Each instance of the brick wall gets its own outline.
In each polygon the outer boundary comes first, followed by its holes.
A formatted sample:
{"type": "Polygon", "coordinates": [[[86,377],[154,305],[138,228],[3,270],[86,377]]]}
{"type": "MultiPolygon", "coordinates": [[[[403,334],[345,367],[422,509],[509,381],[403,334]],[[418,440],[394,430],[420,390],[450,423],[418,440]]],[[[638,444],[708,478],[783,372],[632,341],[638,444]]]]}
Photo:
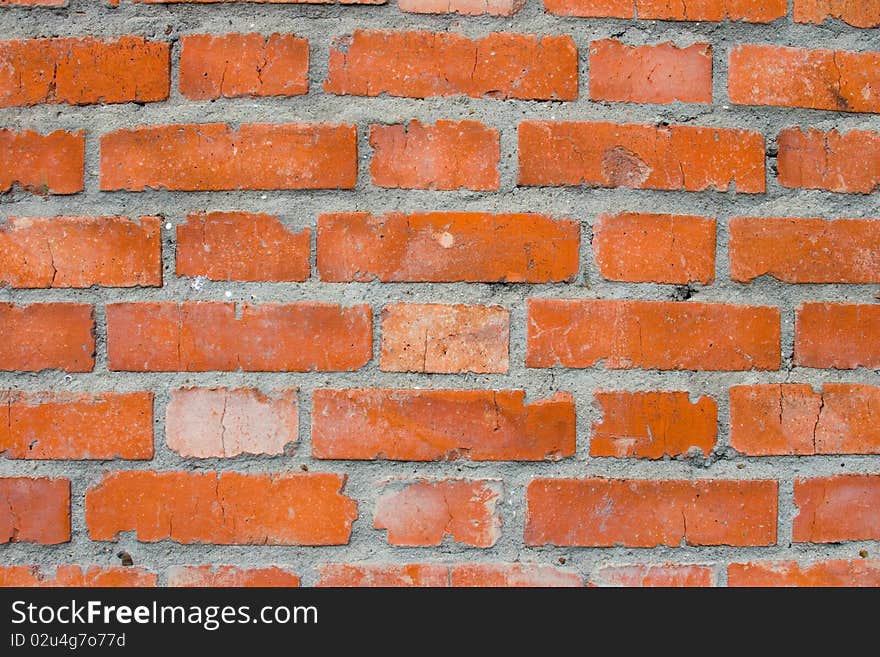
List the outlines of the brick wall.
{"type": "Polygon", "coordinates": [[[409,0],[330,3],[130,0],[0,0],[0,585],[514,585],[880,585],[880,71],[879,2],[823,0],[409,0]]]}

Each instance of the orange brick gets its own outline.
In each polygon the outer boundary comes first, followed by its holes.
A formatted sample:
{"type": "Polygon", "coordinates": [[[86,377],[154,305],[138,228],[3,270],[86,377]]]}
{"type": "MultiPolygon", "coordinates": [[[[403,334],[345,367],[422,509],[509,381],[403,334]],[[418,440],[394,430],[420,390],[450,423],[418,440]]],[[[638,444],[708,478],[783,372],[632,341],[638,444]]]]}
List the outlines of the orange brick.
{"type": "Polygon", "coordinates": [[[398,390],[362,389],[340,390],[318,389],[313,394],[312,431],[312,456],[321,459],[380,459],[418,461],[451,460],[458,458],[476,461],[499,460],[542,461],[572,456],[575,451],[575,410],[572,395],[558,391],[553,397],[526,405],[524,391],[460,390],[398,390]]]}
{"type": "Polygon", "coordinates": [[[730,391],[730,445],[744,454],[761,456],[778,455],[851,454],[880,454],[880,387],[856,384],[825,383],[821,393],[815,393],[807,384],[769,384],[732,387],[730,391]]]}
{"type": "Polygon", "coordinates": [[[120,532],[135,531],[140,542],[154,542],[167,539],[184,544],[201,543],[263,545],[337,545],[348,543],[352,522],[357,516],[357,503],[343,494],[345,476],[328,473],[290,474],[244,474],[232,472],[179,472],[117,471],[105,475],[100,483],[90,488],[85,495],[85,518],[91,540],[114,541],[120,532]]]}
{"type": "Polygon", "coordinates": [[[482,481],[458,479],[447,479],[436,481],[423,480],[405,484],[396,481],[387,486],[378,499],[374,521],[374,529],[386,529],[388,544],[398,546],[438,546],[447,538],[455,542],[475,547],[487,548],[494,545],[501,536],[501,518],[496,507],[503,494],[501,483],[496,481],[482,481]]]}
{"type": "Polygon", "coordinates": [[[837,19],[853,26],[863,28],[880,27],[880,6],[873,0],[794,0],[794,22],[820,24],[829,19],[837,19]]]}
{"type": "Polygon", "coordinates": [[[118,371],[341,371],[357,369],[369,361],[372,355],[372,319],[369,306],[363,305],[346,308],[333,304],[314,302],[257,305],[216,302],[154,302],[150,303],[115,303],[106,305],[109,368],[118,371]]]}
{"type": "Polygon", "coordinates": [[[876,246],[880,241],[880,219],[840,219],[832,221],[808,218],[764,218],[736,217],[729,223],[730,239],[729,247],[731,279],[741,282],[749,282],[759,276],[768,275],[788,283],[880,283],[880,250],[876,246]]]}
{"type": "Polygon", "coordinates": [[[710,566],[692,565],[663,564],[659,565],[637,565],[603,566],[596,571],[591,578],[590,582],[591,586],[610,587],[660,587],[669,588],[712,587],[716,586],[716,576],[714,570],[710,566]]]}
{"type": "Polygon", "coordinates": [[[480,191],[499,190],[500,180],[498,171],[500,144],[498,131],[475,121],[438,121],[433,125],[423,125],[414,119],[408,125],[371,125],[369,141],[374,152],[370,165],[371,178],[375,185],[388,188],[452,190],[461,188],[480,191]]]}
{"type": "Polygon", "coordinates": [[[280,390],[265,394],[255,388],[229,389],[183,388],[172,392],[167,408],[165,429],[168,447],[183,457],[232,457],[244,454],[279,455],[285,453],[286,447],[298,440],[298,409],[295,389],[280,390]]]}
{"type": "Polygon", "coordinates": [[[24,459],[151,459],[153,455],[153,394],[149,392],[117,393],[71,393],[49,392],[25,393],[0,391],[0,420],[6,414],[6,422],[0,426],[0,450],[7,458],[24,459]]]}
{"type": "Polygon", "coordinates": [[[264,214],[214,212],[188,214],[185,224],[177,226],[177,258],[176,271],[178,276],[203,276],[211,280],[242,281],[306,281],[310,275],[310,229],[292,232],[276,217],[264,214]]]}
{"type": "Polygon", "coordinates": [[[58,566],[53,574],[42,567],[35,566],[0,566],[0,587],[155,587],[157,578],[155,574],[141,568],[92,566],[85,568],[74,565],[66,565],[58,566]]]}
{"type": "Polygon", "coordinates": [[[57,130],[46,135],[27,130],[19,132],[7,129],[0,129],[0,192],[5,192],[17,186],[29,192],[41,194],[74,194],[83,190],[85,140],[83,131],[73,132],[57,130]]]}
{"type": "Polygon", "coordinates": [[[794,486],[794,502],[799,511],[793,523],[793,540],[797,542],[828,543],[864,540],[880,540],[880,475],[840,475],[822,478],[796,479],[794,486]]]}
{"type": "Polygon", "coordinates": [[[477,563],[473,564],[456,564],[450,567],[450,579],[453,587],[578,587],[583,586],[583,579],[577,573],[541,564],[517,563],[477,563]]]}
{"type": "Polygon", "coordinates": [[[20,306],[10,303],[0,303],[0,334],[3,338],[0,342],[0,371],[40,371],[46,369],[57,369],[69,372],[91,372],[94,367],[95,344],[93,306],[86,304],[62,303],[43,303],[20,306]]]}
{"type": "Polygon", "coordinates": [[[546,215],[436,212],[411,214],[391,213],[376,215],[365,213],[321,214],[318,219],[317,266],[322,280],[332,282],[379,280],[385,282],[514,282],[540,283],[573,281],[579,269],[579,224],[571,219],[555,220],[546,215]]]}
{"type": "Polygon", "coordinates": [[[525,542],[532,547],[549,544],[565,546],[606,547],[621,545],[629,547],[721,545],[744,546],[776,544],[777,502],[777,485],[776,481],[709,480],[535,479],[528,485],[525,542]]]}
{"type": "Polygon", "coordinates": [[[527,303],[528,324],[526,366],[531,367],[563,367],[586,368],[602,363],[608,369],[704,370],[709,371],[773,370],[780,368],[780,311],[776,308],[755,306],[627,300],[575,300],[530,298],[527,303]]]}
{"type": "Polygon", "coordinates": [[[151,42],[139,37],[128,36],[110,40],[91,38],[52,38],[0,41],[0,107],[29,106],[45,103],[65,103],[73,105],[106,104],[132,102],[145,103],[167,100],[170,86],[170,44],[166,42],[151,42]]]}
{"type": "Polygon", "coordinates": [[[714,279],[715,271],[716,223],[714,219],[692,216],[623,213],[618,215],[601,215],[594,224],[592,245],[596,262],[603,277],[614,281],[684,284],[695,282],[710,284],[714,279]]]}
{"type": "Polygon", "coordinates": [[[446,587],[450,585],[448,567],[438,564],[323,564],[318,566],[319,578],[317,586],[322,587],[446,587]]]}
{"type": "Polygon", "coordinates": [[[382,313],[380,370],[385,371],[397,371],[443,373],[506,373],[508,369],[509,333],[509,312],[498,306],[480,306],[396,303],[385,306],[382,313]]]}
{"type": "Polygon", "coordinates": [[[0,478],[0,544],[22,542],[40,543],[46,545],[64,543],[70,541],[70,482],[66,479],[59,479],[14,477],[12,478],[0,478]]]}
{"type": "Polygon", "coordinates": [[[101,189],[105,191],[119,190],[142,191],[149,188],[177,191],[270,190],[281,189],[352,189],[357,179],[357,138],[355,126],[322,124],[242,124],[236,130],[223,123],[165,125],[116,130],[102,136],[100,146],[101,189]]]}
{"type": "Polygon", "coordinates": [[[573,40],[569,35],[543,36],[494,32],[477,40],[449,32],[355,30],[353,35],[336,40],[329,52],[329,74],[322,87],[326,93],[366,96],[388,95],[418,98],[459,95],[503,99],[539,100],[575,100],[578,92],[578,52],[573,40]]]}
{"type": "Polygon", "coordinates": [[[880,112],[880,52],[855,52],[820,49],[788,48],[768,45],[744,44],[733,49],[730,55],[728,89],[730,100],[735,104],[799,107],[847,112],[880,112]]]}
{"type": "Polygon", "coordinates": [[[733,188],[742,193],[763,193],[765,189],[765,162],[763,137],[759,133],[743,130],[678,125],[664,126],[594,122],[523,121],[518,127],[519,186],[571,186],[696,191],[712,190],[725,191],[733,188]]]}
{"type": "Polygon", "coordinates": [[[818,368],[852,369],[860,367],[880,368],[880,305],[831,303],[805,303],[796,311],[794,361],[796,365],[818,368]]]}
{"type": "Polygon", "coordinates": [[[712,104],[712,49],[709,43],[697,43],[682,49],[669,42],[654,45],[630,46],[613,39],[605,39],[590,43],[589,72],[590,99],[597,100],[639,103],[651,103],[668,104],[676,101],[694,103],[712,104]]]}
{"type": "Polygon", "coordinates": [[[141,217],[134,222],[126,217],[63,217],[29,218],[9,217],[0,228],[0,282],[16,288],[84,288],[96,285],[112,287],[162,286],[161,237],[161,219],[157,217],[141,217]]]}
{"type": "Polygon", "coordinates": [[[826,132],[813,128],[790,128],[781,131],[777,137],[779,182],[782,186],[792,188],[821,189],[836,192],[870,194],[880,185],[880,133],[868,131],[851,130],[842,134],[835,130],[826,132]]]}
{"type": "Polygon", "coordinates": [[[307,40],[290,34],[273,34],[267,37],[255,33],[218,35],[206,34],[185,35],[181,37],[179,84],[181,94],[192,100],[268,96],[293,96],[306,94],[308,90],[309,45],[307,40]]]}
{"type": "Polygon", "coordinates": [[[527,0],[399,0],[398,6],[401,11],[413,13],[442,14],[451,13],[465,15],[476,15],[511,16],[521,10],[527,0]]]}
{"type": "Polygon", "coordinates": [[[697,449],[708,457],[716,443],[717,425],[717,404],[709,397],[703,396],[695,403],[691,403],[687,392],[629,392],[625,391],[605,392],[596,391],[595,395],[597,407],[602,414],[602,420],[592,424],[589,455],[597,457],[604,457],[661,459],[665,456],[680,456],[697,449]]]}
{"type": "Polygon", "coordinates": [[[788,9],[787,0],[545,0],[544,7],[548,13],[566,16],[624,18],[638,18],[644,20],[696,21],[709,21],[714,22],[728,20],[755,23],[768,23],[787,15],[788,9]]]}
{"type": "Polygon", "coordinates": [[[832,560],[802,565],[792,561],[740,563],[730,564],[728,568],[728,586],[733,587],[880,587],[880,560],[832,560]]]}
{"type": "Polygon", "coordinates": [[[168,586],[177,587],[294,587],[300,586],[300,580],[298,576],[284,569],[275,566],[264,568],[240,568],[233,566],[207,566],[172,566],[168,572],[168,586]]]}

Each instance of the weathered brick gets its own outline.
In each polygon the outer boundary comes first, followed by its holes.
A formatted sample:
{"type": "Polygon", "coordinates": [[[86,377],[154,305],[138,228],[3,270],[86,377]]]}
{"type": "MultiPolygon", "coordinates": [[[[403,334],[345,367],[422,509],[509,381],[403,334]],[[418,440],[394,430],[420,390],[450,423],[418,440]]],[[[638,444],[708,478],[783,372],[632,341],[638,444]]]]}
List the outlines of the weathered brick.
{"type": "Polygon", "coordinates": [[[777,503],[777,483],[773,481],[737,480],[695,480],[551,479],[535,479],[528,485],[525,542],[532,547],[549,544],[565,546],[606,547],[618,545],[640,547],[692,545],[727,545],[736,546],[771,545],[776,543],[777,503]]]}
{"type": "Polygon", "coordinates": [[[169,448],[184,457],[232,457],[244,454],[276,455],[285,454],[285,448],[298,440],[298,409],[295,388],[265,393],[253,388],[229,389],[183,388],[172,392],[166,413],[165,433],[169,448]]]}
{"type": "Polygon", "coordinates": [[[626,18],[638,18],[644,20],[697,21],[710,21],[714,22],[727,20],[754,23],[768,23],[787,15],[788,9],[787,0],[545,0],[544,5],[546,11],[552,14],[568,16],[626,18]]]}
{"type": "Polygon", "coordinates": [[[438,564],[334,564],[322,564],[318,566],[319,578],[317,586],[323,587],[450,587],[448,567],[438,564]]]}
{"type": "Polygon", "coordinates": [[[730,564],[728,568],[728,586],[733,587],[880,587],[880,560],[831,560],[803,565],[793,561],[738,563],[730,564]]]}
{"type": "Polygon", "coordinates": [[[97,541],[115,541],[120,532],[135,531],[140,542],[154,542],[167,539],[184,544],[199,543],[265,545],[335,545],[348,543],[352,522],[357,516],[357,503],[342,493],[346,477],[329,473],[290,474],[244,474],[232,472],[180,472],[116,471],[106,475],[85,493],[85,516],[90,538],[97,541]]]}
{"type": "Polygon", "coordinates": [[[427,372],[434,373],[507,373],[509,363],[509,311],[498,306],[480,306],[396,303],[385,306],[382,311],[380,370],[387,371],[427,372]]]}
{"type": "Polygon", "coordinates": [[[697,43],[682,49],[669,42],[654,45],[630,46],[613,39],[604,39],[590,43],[589,72],[590,99],[623,102],[668,104],[676,101],[693,103],[712,104],[712,49],[709,43],[697,43]]]}
{"type": "Polygon", "coordinates": [[[424,125],[415,119],[405,125],[370,125],[369,142],[374,151],[370,166],[371,181],[379,187],[413,189],[454,190],[463,188],[478,191],[491,191],[499,189],[500,181],[498,166],[500,155],[500,144],[498,131],[475,121],[463,121],[459,122],[438,120],[434,125],[424,125]]]}
{"type": "Polygon", "coordinates": [[[528,323],[526,365],[530,367],[563,367],[586,368],[602,364],[609,369],[705,370],[710,371],[775,370],[780,367],[780,313],[777,308],[715,304],[625,300],[575,300],[530,298],[527,303],[528,323]]]}
{"type": "Polygon", "coordinates": [[[24,566],[0,566],[0,587],[152,587],[156,586],[157,578],[155,574],[142,568],[93,566],[85,567],[74,565],[61,565],[56,567],[53,574],[51,569],[36,565],[24,566]]]}
{"type": "Polygon", "coordinates": [[[578,587],[583,586],[583,580],[580,575],[571,571],[540,564],[518,563],[476,563],[472,564],[455,564],[450,567],[450,580],[453,587],[578,587]]]}
{"type": "Polygon", "coordinates": [[[525,4],[527,0],[399,0],[398,6],[401,11],[413,13],[443,14],[450,13],[465,15],[476,15],[511,16],[521,10],[525,4]]]}
{"type": "Polygon", "coordinates": [[[842,193],[853,193],[870,194],[880,185],[880,133],[860,130],[851,130],[842,134],[835,129],[827,132],[813,128],[790,128],[781,131],[777,137],[779,182],[782,186],[792,188],[819,189],[842,193]]]}
{"type": "Polygon", "coordinates": [[[321,459],[380,459],[418,461],[451,460],[458,458],[477,461],[498,460],[542,461],[572,456],[575,451],[575,410],[572,395],[558,391],[549,399],[535,401],[526,406],[524,391],[462,390],[401,390],[361,389],[341,390],[319,389],[313,393],[312,430],[312,456],[321,459]]]}
{"type": "Polygon", "coordinates": [[[586,122],[523,121],[518,129],[519,186],[570,186],[697,191],[711,190],[724,191],[733,188],[742,193],[763,193],[766,187],[764,141],[760,134],[746,130],[677,125],[665,126],[586,122]]]}
{"type": "Polygon", "coordinates": [[[257,305],[216,302],[153,302],[149,303],[115,303],[106,305],[109,369],[123,371],[342,371],[357,369],[369,361],[372,355],[372,319],[369,306],[362,305],[346,308],[334,304],[314,302],[257,305]]]}
{"type": "Polygon", "coordinates": [[[17,186],[31,193],[68,195],[83,191],[85,138],[83,131],[73,132],[58,130],[45,135],[27,130],[18,132],[8,129],[0,129],[0,192],[5,192],[17,186]]]}
{"type": "Polygon", "coordinates": [[[816,368],[852,369],[860,367],[880,368],[880,305],[833,303],[805,303],[796,311],[794,363],[801,366],[816,368]]]}
{"type": "Polygon", "coordinates": [[[880,5],[873,0],[794,0],[793,12],[795,22],[820,24],[829,19],[837,19],[853,26],[863,28],[880,27],[880,5]]]}
{"type": "Polygon", "coordinates": [[[501,536],[501,519],[497,505],[503,494],[501,482],[457,479],[446,479],[437,481],[420,480],[411,483],[393,482],[387,485],[378,498],[374,520],[374,529],[387,529],[387,540],[390,545],[403,546],[436,546],[441,544],[447,537],[454,542],[476,547],[488,548],[494,545],[501,536]]]}
{"type": "Polygon", "coordinates": [[[50,392],[25,393],[24,392],[0,392],[0,450],[7,458],[22,459],[151,459],[153,455],[153,394],[149,392],[117,393],[113,392],[91,393],[72,393],[50,392]]]}
{"type": "Polygon", "coordinates": [[[854,474],[808,479],[796,479],[794,485],[794,501],[798,511],[793,522],[793,540],[797,542],[828,543],[863,540],[880,540],[880,475],[862,475],[854,474]]]}
{"type": "Polygon", "coordinates": [[[323,214],[318,217],[317,266],[321,279],[328,282],[365,281],[376,279],[385,282],[513,282],[539,283],[573,281],[579,268],[579,225],[571,219],[555,220],[546,215],[528,214],[453,213],[449,212],[375,215],[360,213],[323,214]]]}
{"type": "Polygon", "coordinates": [[[817,393],[807,384],[772,384],[735,386],[730,389],[730,441],[733,448],[750,455],[880,454],[880,387],[858,384],[825,383],[821,393],[817,393]]]}
{"type": "Polygon", "coordinates": [[[240,568],[233,566],[206,566],[172,566],[168,572],[168,586],[177,587],[294,587],[300,586],[300,580],[298,576],[284,569],[275,566],[264,568],[240,568]]]}
{"type": "Polygon", "coordinates": [[[670,588],[711,587],[716,586],[716,576],[713,567],[697,565],[660,564],[621,565],[601,566],[590,578],[590,586],[609,587],[659,587],[670,588]]]}
{"type": "Polygon", "coordinates": [[[602,419],[591,426],[590,456],[603,457],[662,459],[665,455],[673,457],[687,454],[692,450],[698,450],[708,457],[716,443],[717,427],[717,403],[709,397],[703,396],[695,403],[691,402],[687,392],[631,392],[625,391],[595,393],[597,407],[602,414],[602,419]]]}
{"type": "Polygon", "coordinates": [[[335,41],[329,56],[329,74],[322,87],[326,93],[366,96],[388,95],[418,98],[459,95],[503,99],[539,100],[575,100],[578,89],[578,52],[573,40],[569,35],[543,36],[494,32],[477,40],[449,32],[355,30],[353,35],[335,41]]]}
{"type": "Polygon", "coordinates": [[[616,215],[601,215],[594,224],[592,245],[595,259],[603,277],[614,281],[683,284],[694,282],[710,284],[715,278],[716,221],[710,218],[662,214],[642,214],[624,213],[616,215]]]}
{"type": "Polygon", "coordinates": [[[203,276],[211,280],[244,281],[306,281],[310,275],[310,232],[308,228],[295,232],[289,229],[276,217],[270,215],[235,212],[214,212],[187,214],[186,223],[177,226],[177,254],[176,271],[178,276],[203,276]]]}
{"type": "Polygon", "coordinates": [[[70,541],[70,482],[66,479],[13,477],[0,479],[0,544],[22,542],[38,543],[46,545],[64,543],[70,541]]]}
{"type": "Polygon", "coordinates": [[[161,217],[144,217],[133,221],[126,217],[108,216],[104,217],[51,217],[29,218],[9,217],[0,227],[0,286],[4,283],[16,288],[85,288],[95,285],[111,287],[162,286],[161,237],[161,217]]]}
{"type": "Polygon", "coordinates": [[[57,369],[69,372],[91,372],[94,367],[95,344],[93,307],[87,304],[65,303],[42,303],[27,305],[17,305],[10,303],[0,303],[0,357],[0,371],[40,371],[46,369],[57,369]]]}
{"type": "Polygon", "coordinates": [[[103,191],[119,190],[140,191],[147,189],[166,189],[176,191],[197,191],[301,189],[349,189],[354,187],[357,175],[357,138],[355,126],[322,124],[241,124],[236,130],[224,123],[184,124],[120,129],[102,136],[100,143],[100,186],[103,191]]]}

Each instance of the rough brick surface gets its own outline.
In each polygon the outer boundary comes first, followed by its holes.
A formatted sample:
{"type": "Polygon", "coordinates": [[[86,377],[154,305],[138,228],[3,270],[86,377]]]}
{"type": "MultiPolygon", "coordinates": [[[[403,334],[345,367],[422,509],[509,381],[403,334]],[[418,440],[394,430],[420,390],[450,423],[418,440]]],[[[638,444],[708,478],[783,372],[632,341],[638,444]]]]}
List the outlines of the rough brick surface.
{"type": "Polygon", "coordinates": [[[880,6],[871,0],[793,0],[793,17],[796,22],[820,24],[830,19],[837,19],[853,26],[863,28],[880,27],[880,6]]]}
{"type": "Polygon", "coordinates": [[[647,20],[693,21],[719,21],[728,20],[755,23],[767,23],[786,15],[788,9],[786,0],[687,0],[587,0],[545,0],[544,6],[549,13],[568,16],[623,18],[636,18],[647,20]]]}
{"type": "Polygon", "coordinates": [[[827,190],[833,192],[870,194],[880,185],[880,133],[861,130],[852,130],[842,133],[836,130],[826,132],[815,128],[791,128],[781,131],[778,137],[778,159],[779,181],[784,187],[827,190]]]}
{"type": "Polygon", "coordinates": [[[674,588],[699,587],[709,587],[717,585],[714,571],[711,567],[696,565],[657,564],[659,565],[614,565],[602,567],[590,577],[590,586],[609,587],[637,587],[641,588],[654,587],[674,588]]]}
{"type": "Polygon", "coordinates": [[[0,478],[0,544],[22,542],[40,543],[48,545],[68,542],[70,538],[70,482],[66,479],[34,478],[17,477],[9,478],[0,478]]]}
{"type": "Polygon", "coordinates": [[[158,580],[156,574],[140,568],[116,567],[61,565],[51,572],[38,566],[4,566],[0,567],[0,587],[155,587],[158,580]]]}
{"type": "Polygon", "coordinates": [[[93,370],[95,346],[93,307],[87,304],[59,303],[48,303],[25,305],[0,303],[0,332],[4,336],[0,343],[0,370],[40,371],[47,369],[56,369],[71,372],[89,372],[93,370]]]}
{"type": "Polygon", "coordinates": [[[83,132],[71,132],[59,130],[43,134],[32,131],[18,131],[2,128],[0,132],[0,193],[18,187],[35,194],[75,194],[83,190],[85,140],[83,132]]]}
{"type": "Polygon", "coordinates": [[[793,561],[740,563],[731,564],[728,568],[728,586],[739,587],[880,587],[880,560],[833,560],[825,562],[802,564],[793,561]]]}
{"type": "Polygon", "coordinates": [[[824,543],[863,540],[880,540],[880,515],[876,512],[880,501],[880,475],[840,475],[830,477],[794,480],[794,501],[798,511],[793,523],[793,540],[800,542],[824,543]]]}
{"type": "Polygon", "coordinates": [[[296,575],[279,567],[245,569],[231,566],[176,566],[168,570],[168,585],[174,587],[298,587],[301,579],[296,575]]]}
{"type": "Polygon", "coordinates": [[[853,369],[859,367],[880,368],[880,305],[831,303],[806,303],[799,308],[796,315],[794,360],[796,364],[807,367],[822,368],[853,369]]]}

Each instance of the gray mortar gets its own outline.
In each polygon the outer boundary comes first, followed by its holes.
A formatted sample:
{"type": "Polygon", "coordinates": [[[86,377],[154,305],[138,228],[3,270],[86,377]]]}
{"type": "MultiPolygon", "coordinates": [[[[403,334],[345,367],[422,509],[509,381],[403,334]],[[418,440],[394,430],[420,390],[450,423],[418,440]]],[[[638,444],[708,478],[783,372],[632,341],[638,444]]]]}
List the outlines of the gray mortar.
{"type": "Polygon", "coordinates": [[[174,231],[163,229],[165,284],[163,288],[18,290],[0,289],[0,300],[18,302],[79,301],[96,305],[97,357],[94,373],[0,373],[0,389],[76,391],[151,390],[155,393],[156,457],[151,461],[0,461],[0,474],[72,478],[72,542],[54,547],[20,543],[0,546],[4,564],[120,565],[115,553],[126,550],[137,565],[156,571],[164,584],[167,567],[176,564],[280,565],[290,567],[308,585],[317,582],[316,564],[328,562],[546,562],[589,576],[598,565],[661,562],[718,564],[719,582],[726,582],[723,563],[746,560],[856,558],[861,550],[880,558],[878,540],[824,545],[790,545],[795,477],[880,472],[878,456],[744,457],[729,449],[727,389],[733,385],[766,382],[803,382],[819,390],[824,382],[880,383],[880,370],[837,371],[792,367],[794,311],[803,301],[816,300],[876,303],[877,285],[785,285],[765,276],[746,286],[729,281],[727,224],[730,216],[880,217],[878,195],[839,194],[782,188],[768,166],[767,194],[516,187],[516,124],[527,119],[684,123],[758,130],[771,142],[782,128],[793,126],[880,131],[878,115],[731,105],[726,93],[728,51],[736,44],[749,42],[864,51],[879,49],[877,30],[855,29],[833,20],[822,26],[792,24],[790,17],[769,25],[696,23],[567,18],[545,15],[538,0],[512,18],[406,15],[395,6],[217,5],[140,5],[124,0],[116,10],[90,0],[70,0],[69,8],[56,10],[0,9],[0,31],[6,39],[57,36],[118,36],[130,34],[173,41],[172,62],[178,61],[180,35],[189,33],[288,32],[310,39],[310,94],[298,97],[189,102],[179,94],[175,71],[170,99],[164,103],[74,107],[59,105],[0,109],[0,126],[48,132],[53,129],[86,129],[86,190],[79,195],[39,197],[17,191],[0,196],[0,220],[8,216],[95,215],[162,215],[175,227],[191,212],[233,210],[277,214],[291,228],[315,227],[318,212],[460,210],[504,212],[531,211],[575,218],[582,223],[582,271],[574,284],[328,284],[318,280],[312,236],[312,279],[303,283],[222,283],[174,277],[174,231]],[[453,375],[382,373],[375,358],[360,371],[344,373],[119,373],[107,371],[104,303],[137,300],[224,300],[228,290],[233,301],[278,302],[316,299],[348,305],[365,302],[374,307],[374,356],[378,356],[378,313],[384,304],[395,301],[499,304],[511,310],[510,371],[505,375],[453,375]],[[782,310],[782,370],[774,372],[694,372],[531,369],[525,368],[525,297],[671,299],[675,286],[604,282],[592,261],[589,239],[593,220],[603,212],[640,211],[706,215],[719,219],[716,283],[695,289],[694,301],[778,306],[782,310]],[[123,469],[273,471],[299,472],[304,463],[311,470],[347,473],[346,493],[360,502],[349,545],[324,547],[180,545],[171,541],[139,544],[130,532],[116,542],[90,542],[82,514],[84,494],[107,471],[123,469]],[[321,387],[477,388],[525,389],[528,401],[546,398],[558,390],[572,392],[577,406],[577,456],[559,462],[523,463],[317,461],[310,458],[311,393],[321,387]],[[773,547],[529,548],[523,544],[525,487],[533,477],[586,477],[779,479],[779,543],[773,547]],[[358,124],[361,169],[355,191],[99,192],[98,135],[138,124],[225,122],[349,122],[358,124]],[[460,98],[407,99],[333,96],[322,92],[331,40],[357,28],[450,31],[477,37],[493,31],[572,35],[580,53],[580,98],[572,103],[460,98]],[[170,390],[184,385],[271,388],[299,387],[300,440],[293,456],[187,460],[170,451],[164,443],[164,416],[170,390]],[[490,193],[379,189],[369,185],[367,125],[417,120],[428,123],[443,119],[477,119],[501,131],[501,192],[490,193]],[[371,523],[380,481],[391,477],[457,477],[503,479],[505,488],[502,537],[491,549],[474,549],[446,542],[438,548],[391,548],[371,523]],[[711,459],[590,459],[589,426],[600,417],[591,394],[594,389],[687,390],[693,399],[707,393],[719,403],[719,446],[711,459]],[[640,105],[589,102],[587,55],[590,41],[613,36],[631,44],[709,41],[714,47],[714,105],[640,105]]]}

